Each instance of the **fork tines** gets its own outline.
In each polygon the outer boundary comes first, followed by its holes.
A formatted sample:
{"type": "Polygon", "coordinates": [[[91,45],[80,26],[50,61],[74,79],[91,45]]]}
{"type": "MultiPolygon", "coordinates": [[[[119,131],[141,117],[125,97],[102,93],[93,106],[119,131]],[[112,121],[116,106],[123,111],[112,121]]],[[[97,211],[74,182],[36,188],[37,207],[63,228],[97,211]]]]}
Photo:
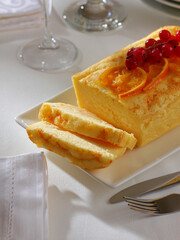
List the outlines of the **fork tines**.
{"type": "Polygon", "coordinates": [[[125,196],[124,198],[125,200],[128,204],[129,207],[130,205],[130,208],[134,210],[148,213],[157,214],[159,213],[159,210],[157,205],[155,201],[152,200],[152,201],[147,200],[143,199],[132,198],[130,197],[125,196]]]}

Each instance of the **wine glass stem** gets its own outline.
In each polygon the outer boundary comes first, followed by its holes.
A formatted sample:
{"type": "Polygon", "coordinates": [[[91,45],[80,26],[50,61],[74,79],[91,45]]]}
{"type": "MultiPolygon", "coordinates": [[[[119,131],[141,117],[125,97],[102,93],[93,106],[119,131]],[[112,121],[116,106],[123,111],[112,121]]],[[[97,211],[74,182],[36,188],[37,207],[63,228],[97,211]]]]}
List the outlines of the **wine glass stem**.
{"type": "Polygon", "coordinates": [[[111,9],[109,5],[108,5],[106,0],[86,0],[88,1],[84,4],[80,6],[80,11],[79,9],[80,14],[81,14],[88,19],[101,19],[106,18],[111,15],[111,9]]]}
{"type": "Polygon", "coordinates": [[[44,24],[44,36],[42,41],[39,46],[40,48],[45,49],[55,49],[59,48],[59,45],[56,40],[53,36],[52,32],[49,29],[49,16],[51,15],[52,9],[52,0],[43,0],[43,8],[45,21],[44,24]]]}

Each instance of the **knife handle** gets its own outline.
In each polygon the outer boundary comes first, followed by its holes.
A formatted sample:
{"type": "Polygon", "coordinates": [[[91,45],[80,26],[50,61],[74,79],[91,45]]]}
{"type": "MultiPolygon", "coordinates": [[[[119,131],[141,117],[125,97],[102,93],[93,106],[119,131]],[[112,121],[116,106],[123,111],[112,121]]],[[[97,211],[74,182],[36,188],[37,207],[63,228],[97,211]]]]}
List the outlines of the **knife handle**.
{"type": "Polygon", "coordinates": [[[180,181],[180,175],[177,176],[171,180],[160,186],[155,189],[154,190],[167,186],[171,185],[180,181]]]}

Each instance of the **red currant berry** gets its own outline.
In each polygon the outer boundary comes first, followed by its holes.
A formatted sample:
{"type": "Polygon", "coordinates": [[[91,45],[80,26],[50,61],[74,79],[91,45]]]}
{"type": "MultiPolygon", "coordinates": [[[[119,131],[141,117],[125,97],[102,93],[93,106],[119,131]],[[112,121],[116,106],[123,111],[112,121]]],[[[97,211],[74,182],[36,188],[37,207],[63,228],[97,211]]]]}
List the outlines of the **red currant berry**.
{"type": "Polygon", "coordinates": [[[178,41],[180,42],[180,29],[176,34],[175,36],[178,41]]]}
{"type": "Polygon", "coordinates": [[[177,39],[173,39],[173,40],[167,42],[169,43],[174,47],[178,46],[178,40],[177,39]]]}
{"type": "Polygon", "coordinates": [[[180,46],[177,46],[174,50],[176,56],[179,57],[180,57],[180,46]]]}
{"type": "Polygon", "coordinates": [[[166,57],[170,57],[173,53],[174,48],[173,48],[171,44],[167,43],[164,43],[161,48],[162,56],[166,58],[166,57]]]}
{"type": "Polygon", "coordinates": [[[156,44],[156,40],[154,39],[148,39],[145,43],[145,48],[148,48],[154,46],[156,44]]]}
{"type": "Polygon", "coordinates": [[[145,49],[141,47],[137,47],[136,49],[135,47],[133,54],[135,58],[136,58],[138,62],[144,61],[147,55],[147,50],[145,50],[145,49]]]}
{"type": "Polygon", "coordinates": [[[132,48],[128,50],[127,55],[128,56],[134,55],[133,54],[135,48],[132,48]]]}
{"type": "Polygon", "coordinates": [[[178,46],[178,41],[175,36],[171,36],[169,40],[168,39],[168,43],[169,43],[174,47],[178,46]]]}
{"type": "Polygon", "coordinates": [[[171,33],[167,30],[161,30],[159,33],[159,38],[164,41],[169,41],[167,40],[171,37],[171,33]]]}
{"type": "Polygon", "coordinates": [[[162,45],[164,42],[163,41],[159,39],[159,40],[156,41],[156,48],[161,49],[162,45]]]}
{"type": "Polygon", "coordinates": [[[149,50],[149,56],[151,61],[154,62],[160,62],[162,59],[163,58],[162,55],[161,51],[157,48],[152,48],[154,49],[149,50]]]}
{"type": "Polygon", "coordinates": [[[138,66],[138,62],[137,59],[133,56],[132,56],[128,58],[126,58],[126,63],[125,61],[126,67],[130,70],[134,69],[138,66]]]}

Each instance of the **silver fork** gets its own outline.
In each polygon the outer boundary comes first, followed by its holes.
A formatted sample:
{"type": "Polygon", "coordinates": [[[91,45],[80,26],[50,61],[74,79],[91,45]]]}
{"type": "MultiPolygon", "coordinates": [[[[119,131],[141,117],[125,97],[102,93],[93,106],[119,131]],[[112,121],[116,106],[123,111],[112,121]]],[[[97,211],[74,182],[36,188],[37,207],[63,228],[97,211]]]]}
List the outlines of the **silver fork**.
{"type": "Polygon", "coordinates": [[[169,213],[174,212],[180,210],[180,194],[175,194],[175,193],[163,197],[161,198],[153,199],[149,200],[145,199],[134,198],[126,196],[124,198],[126,202],[127,202],[131,209],[146,213],[154,214],[158,214],[169,213]]]}

